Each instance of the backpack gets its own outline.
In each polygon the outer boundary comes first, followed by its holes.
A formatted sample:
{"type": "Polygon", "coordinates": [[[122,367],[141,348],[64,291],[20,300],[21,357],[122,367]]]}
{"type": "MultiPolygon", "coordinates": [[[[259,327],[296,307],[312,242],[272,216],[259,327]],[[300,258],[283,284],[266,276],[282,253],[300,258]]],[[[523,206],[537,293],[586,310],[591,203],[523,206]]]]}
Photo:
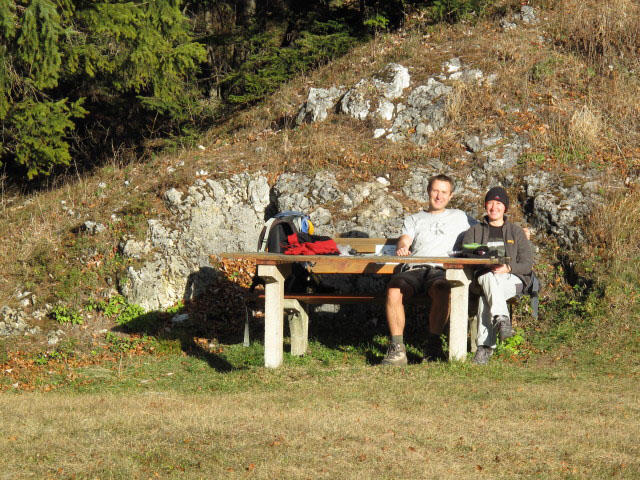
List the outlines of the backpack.
{"type": "Polygon", "coordinates": [[[303,233],[314,234],[314,227],[308,216],[300,212],[294,211],[284,211],[267,220],[259,236],[257,250],[259,252],[282,253],[282,244],[287,241],[288,236],[297,233],[303,233]]]}
{"type": "MultiPolygon", "coordinates": [[[[303,233],[313,235],[314,227],[308,216],[301,212],[295,211],[284,211],[267,220],[259,236],[257,248],[257,252],[283,253],[283,244],[287,244],[288,235],[303,233]]],[[[311,293],[317,289],[319,282],[314,275],[307,271],[304,263],[293,263],[290,275],[285,280],[284,289],[286,293],[311,293]]],[[[256,286],[263,283],[256,275],[249,290],[253,292],[256,286]]]]}
{"type": "Polygon", "coordinates": [[[529,295],[533,318],[537,320],[539,312],[539,293],[542,289],[542,285],[540,280],[533,270],[531,276],[531,281],[527,288],[522,293],[529,295]]]}

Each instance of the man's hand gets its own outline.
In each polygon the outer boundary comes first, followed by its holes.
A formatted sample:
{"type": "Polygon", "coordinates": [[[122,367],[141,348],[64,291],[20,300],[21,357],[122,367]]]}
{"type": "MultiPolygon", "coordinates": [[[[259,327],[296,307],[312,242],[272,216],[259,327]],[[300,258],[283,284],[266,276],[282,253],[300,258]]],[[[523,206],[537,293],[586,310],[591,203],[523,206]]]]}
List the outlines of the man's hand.
{"type": "Polygon", "coordinates": [[[500,264],[496,265],[492,265],[491,268],[492,272],[497,274],[504,273],[510,273],[511,269],[509,265],[503,264],[500,264]]]}
{"type": "Polygon", "coordinates": [[[413,239],[408,235],[404,234],[400,236],[396,245],[397,249],[396,250],[396,256],[411,256],[410,248],[412,244],[413,239]]]}

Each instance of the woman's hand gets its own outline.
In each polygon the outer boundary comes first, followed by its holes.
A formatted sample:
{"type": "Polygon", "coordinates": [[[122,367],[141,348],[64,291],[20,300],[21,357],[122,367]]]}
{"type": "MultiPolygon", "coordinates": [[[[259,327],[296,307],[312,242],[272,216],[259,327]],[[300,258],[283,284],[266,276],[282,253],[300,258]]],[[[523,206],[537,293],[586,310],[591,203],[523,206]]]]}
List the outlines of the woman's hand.
{"type": "Polygon", "coordinates": [[[491,268],[492,272],[497,274],[502,273],[511,273],[511,267],[508,265],[504,264],[501,264],[497,265],[492,265],[491,268]]]}
{"type": "Polygon", "coordinates": [[[397,256],[409,256],[411,253],[408,247],[398,247],[396,253],[397,256]]]}

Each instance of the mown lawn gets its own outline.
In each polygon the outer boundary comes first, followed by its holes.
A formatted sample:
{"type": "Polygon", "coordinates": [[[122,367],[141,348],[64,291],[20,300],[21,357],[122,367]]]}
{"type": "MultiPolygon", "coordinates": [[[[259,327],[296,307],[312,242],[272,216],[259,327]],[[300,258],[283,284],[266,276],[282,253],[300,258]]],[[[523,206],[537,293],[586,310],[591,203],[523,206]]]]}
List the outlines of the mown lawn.
{"type": "Polygon", "coordinates": [[[465,364],[414,364],[402,369],[373,366],[358,352],[339,352],[312,343],[313,354],[303,359],[287,358],[284,368],[270,371],[258,366],[262,348],[257,344],[246,350],[239,346],[227,347],[225,369],[206,356],[187,356],[181,354],[126,356],[114,362],[74,368],[74,379],[52,392],[4,393],[0,398],[0,446],[4,460],[0,478],[332,478],[638,478],[640,474],[640,394],[637,365],[608,356],[584,366],[573,356],[557,359],[544,355],[531,356],[526,363],[497,358],[487,369],[465,364]]]}

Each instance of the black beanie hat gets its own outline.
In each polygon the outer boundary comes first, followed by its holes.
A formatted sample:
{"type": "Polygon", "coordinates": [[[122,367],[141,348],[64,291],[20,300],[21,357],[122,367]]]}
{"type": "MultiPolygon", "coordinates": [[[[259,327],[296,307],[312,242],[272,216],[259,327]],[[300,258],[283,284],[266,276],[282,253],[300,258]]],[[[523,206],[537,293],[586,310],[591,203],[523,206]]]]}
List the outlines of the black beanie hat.
{"type": "Polygon", "coordinates": [[[499,201],[505,205],[505,212],[509,207],[509,199],[508,195],[506,191],[503,187],[492,187],[487,193],[485,197],[485,204],[491,200],[495,200],[499,201]]]}

